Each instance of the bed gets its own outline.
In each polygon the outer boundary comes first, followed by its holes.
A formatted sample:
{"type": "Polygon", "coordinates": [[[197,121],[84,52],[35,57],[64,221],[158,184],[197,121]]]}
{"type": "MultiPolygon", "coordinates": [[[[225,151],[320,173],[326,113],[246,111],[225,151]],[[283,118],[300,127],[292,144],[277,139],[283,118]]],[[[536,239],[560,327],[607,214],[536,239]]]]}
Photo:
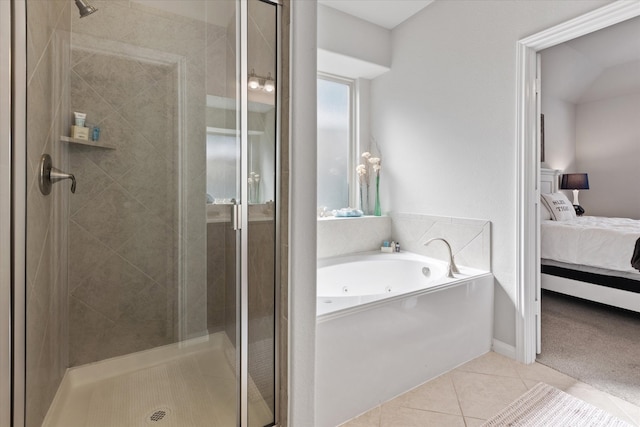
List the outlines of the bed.
{"type": "Polygon", "coordinates": [[[544,211],[546,206],[554,207],[549,202],[557,192],[560,172],[555,170],[541,169],[540,238],[541,278],[541,288],[625,309],[640,313],[640,270],[632,265],[632,257],[639,256],[640,220],[586,216],[558,220],[544,219],[552,215],[544,211]]]}

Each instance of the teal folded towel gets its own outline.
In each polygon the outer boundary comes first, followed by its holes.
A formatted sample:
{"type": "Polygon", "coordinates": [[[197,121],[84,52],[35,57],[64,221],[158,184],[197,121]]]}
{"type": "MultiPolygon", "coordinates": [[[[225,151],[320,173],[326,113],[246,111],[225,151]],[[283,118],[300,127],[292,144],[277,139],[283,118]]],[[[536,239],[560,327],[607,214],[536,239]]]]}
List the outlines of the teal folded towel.
{"type": "Polygon", "coordinates": [[[358,209],[348,208],[344,208],[337,210],[333,210],[332,212],[335,217],[359,217],[363,215],[362,211],[358,209]]]}

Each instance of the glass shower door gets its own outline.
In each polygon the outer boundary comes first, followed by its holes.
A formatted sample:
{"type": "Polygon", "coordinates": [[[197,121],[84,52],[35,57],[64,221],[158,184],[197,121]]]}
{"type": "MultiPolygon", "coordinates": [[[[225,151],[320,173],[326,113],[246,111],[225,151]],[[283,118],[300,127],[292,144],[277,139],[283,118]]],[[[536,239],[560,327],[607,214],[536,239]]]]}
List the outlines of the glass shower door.
{"type": "Polygon", "coordinates": [[[26,1],[28,35],[27,180],[26,271],[26,426],[87,425],[139,425],[164,420],[176,425],[234,425],[238,424],[239,386],[238,232],[233,227],[232,205],[240,198],[239,66],[236,1],[92,2],[98,11],[81,19],[73,2],[26,1]],[[42,154],[51,154],[53,167],[72,175],[77,184],[72,194],[70,178],[53,183],[50,194],[42,193],[39,182],[52,176],[39,174],[42,154]],[[223,160],[225,171],[210,167],[209,158],[223,160]],[[211,180],[222,185],[223,191],[208,188],[211,180]],[[209,135],[217,133],[225,138],[211,142],[209,135]]]}
{"type": "Polygon", "coordinates": [[[26,80],[26,144],[23,164],[26,206],[24,299],[26,310],[24,426],[138,426],[161,421],[180,426],[274,426],[277,418],[277,291],[279,271],[279,153],[278,8],[274,2],[257,0],[90,1],[97,11],[81,18],[77,6],[87,2],[25,0],[26,20],[27,43],[26,80]]]}

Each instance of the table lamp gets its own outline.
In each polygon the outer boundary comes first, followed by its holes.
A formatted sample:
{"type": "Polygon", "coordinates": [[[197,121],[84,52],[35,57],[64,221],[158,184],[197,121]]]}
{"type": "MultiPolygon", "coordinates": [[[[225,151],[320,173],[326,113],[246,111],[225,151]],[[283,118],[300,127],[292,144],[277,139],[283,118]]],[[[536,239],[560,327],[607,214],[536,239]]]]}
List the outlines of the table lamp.
{"type": "Polygon", "coordinates": [[[573,190],[573,204],[577,215],[580,216],[585,212],[583,208],[579,205],[579,201],[578,196],[579,190],[584,190],[589,189],[588,177],[587,173],[573,173],[569,174],[563,174],[561,180],[560,189],[565,190],[573,190]]]}

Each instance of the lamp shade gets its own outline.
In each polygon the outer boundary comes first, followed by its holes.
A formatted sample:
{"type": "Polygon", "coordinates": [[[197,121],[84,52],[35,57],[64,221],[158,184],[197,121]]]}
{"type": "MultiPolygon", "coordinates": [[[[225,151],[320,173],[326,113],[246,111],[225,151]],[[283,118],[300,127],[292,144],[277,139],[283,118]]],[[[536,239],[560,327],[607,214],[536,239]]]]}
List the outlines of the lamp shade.
{"type": "Polygon", "coordinates": [[[584,190],[589,189],[588,174],[584,173],[574,173],[572,174],[563,174],[561,180],[560,189],[567,190],[584,190]]]}

